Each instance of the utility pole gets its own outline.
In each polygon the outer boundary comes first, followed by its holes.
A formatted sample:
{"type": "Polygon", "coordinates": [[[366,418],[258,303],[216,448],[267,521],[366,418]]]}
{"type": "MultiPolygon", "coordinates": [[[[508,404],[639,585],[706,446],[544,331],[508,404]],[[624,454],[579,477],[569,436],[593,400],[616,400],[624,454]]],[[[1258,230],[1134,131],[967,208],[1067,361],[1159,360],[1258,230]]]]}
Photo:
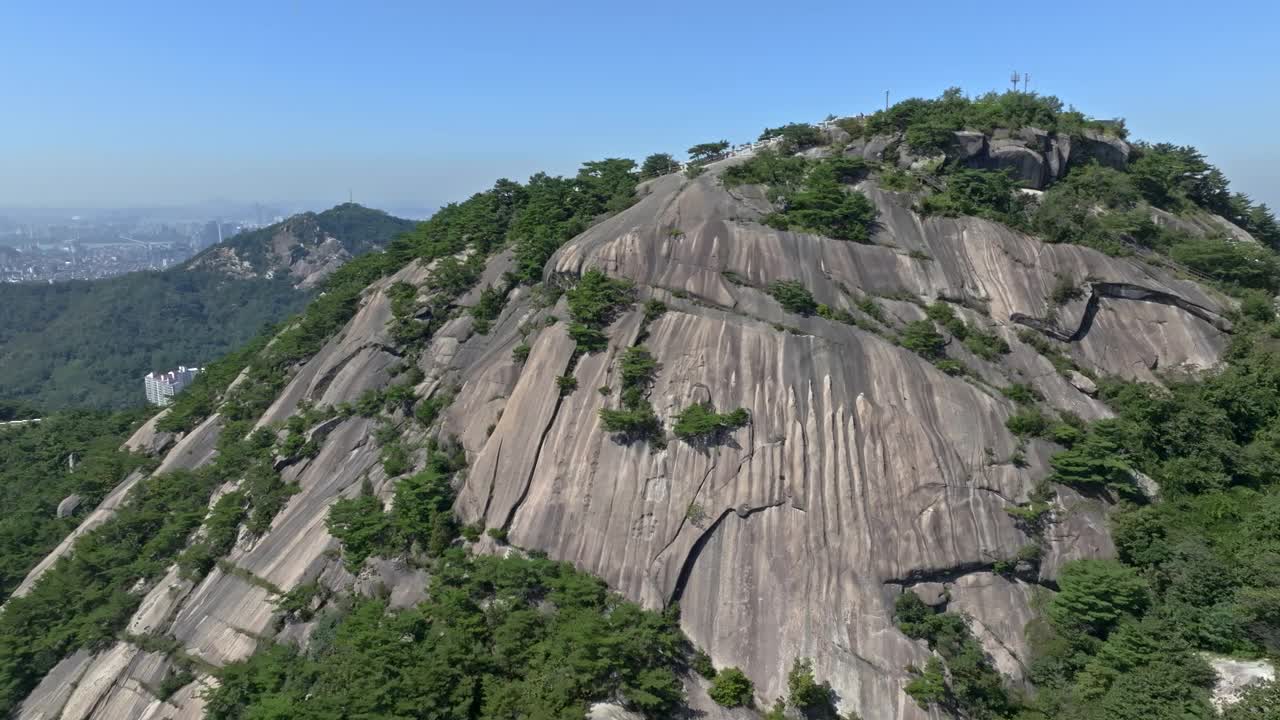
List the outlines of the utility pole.
{"type": "Polygon", "coordinates": [[[1010,79],[1012,86],[1012,91],[1016,93],[1018,89],[1018,85],[1022,78],[1019,72],[1015,70],[1011,75],[1010,79]]]}
{"type": "Polygon", "coordinates": [[[885,94],[885,110],[887,111],[889,108],[889,101],[890,91],[886,89],[885,94]]]}

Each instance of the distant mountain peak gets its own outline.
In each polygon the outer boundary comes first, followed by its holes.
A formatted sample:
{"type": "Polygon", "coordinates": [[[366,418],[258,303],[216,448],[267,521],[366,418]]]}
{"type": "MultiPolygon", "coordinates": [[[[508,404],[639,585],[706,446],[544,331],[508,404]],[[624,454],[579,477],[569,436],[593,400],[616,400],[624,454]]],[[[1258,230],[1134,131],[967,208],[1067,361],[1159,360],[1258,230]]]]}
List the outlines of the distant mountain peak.
{"type": "Polygon", "coordinates": [[[269,278],[287,275],[298,288],[312,288],[351,258],[383,247],[398,235],[413,228],[416,223],[353,203],[344,203],[319,213],[304,212],[267,227],[241,233],[197,255],[185,267],[190,270],[210,270],[238,278],[269,278]]]}

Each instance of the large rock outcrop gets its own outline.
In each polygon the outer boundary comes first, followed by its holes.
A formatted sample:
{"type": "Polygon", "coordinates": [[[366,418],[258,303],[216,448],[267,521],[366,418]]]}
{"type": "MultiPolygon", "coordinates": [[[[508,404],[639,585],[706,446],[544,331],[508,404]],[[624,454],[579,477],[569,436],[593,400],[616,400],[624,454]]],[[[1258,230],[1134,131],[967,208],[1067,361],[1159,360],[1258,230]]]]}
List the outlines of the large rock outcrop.
{"type": "MultiPolygon", "coordinates": [[[[1016,443],[1003,425],[1013,406],[989,387],[948,376],[880,335],[826,320],[787,315],[760,289],[777,280],[800,279],[822,303],[856,312],[852,295],[947,300],[988,310],[969,319],[990,326],[1014,347],[1000,373],[1035,385],[1056,407],[1092,418],[1107,412],[1016,337],[1014,317],[1036,318],[1071,341],[1063,345],[1083,368],[1152,380],[1155,367],[1214,365],[1224,344],[1222,305],[1194,284],[1168,277],[1135,261],[1111,258],[1081,247],[1051,246],[984,220],[920,219],[892,195],[867,187],[881,214],[872,246],[767,229],[751,220],[767,207],[752,189],[725,191],[710,173],[696,180],[665,177],[634,207],[573,240],[551,261],[550,276],[599,267],[664,300],[672,309],[649,326],[644,341],[662,367],[650,397],[663,419],[705,397],[718,408],[746,407],[754,421],[722,445],[704,448],[673,441],[664,451],[620,442],[601,429],[597,415],[609,397],[584,390],[559,399],[552,380],[567,369],[574,345],[559,325],[541,332],[496,424],[478,452],[457,506],[465,518],[508,529],[513,542],[570,560],[652,607],[680,602],[685,630],[721,664],[747,668],[764,700],[783,694],[785,671],[796,656],[814,657],[819,676],[831,679],[845,706],[870,717],[926,717],[902,692],[906,665],[923,663],[928,651],[894,630],[892,600],[906,586],[937,579],[952,584],[958,607],[969,611],[1000,668],[1017,677],[1026,658],[1020,627],[1030,616],[1030,592],[988,573],[994,558],[1010,557],[1028,540],[1004,511],[1043,477],[1050,448],[1032,442],[1026,469],[985,458],[1008,458],[1016,443]],[[1075,311],[1049,307],[1050,290],[1060,276],[1146,289],[1147,293],[1096,292],[1075,311]]],[[[1080,501],[1048,533],[1044,582],[1069,558],[1111,552],[1100,505],[1080,501]]],[[[616,387],[616,355],[635,341],[642,319],[637,311],[615,323],[609,351],[581,358],[573,369],[580,388],[616,387]]],[[[886,300],[885,306],[913,320],[914,305],[886,300]]],[[[473,403],[484,390],[464,385],[458,401],[473,403]]]]}
{"type": "MultiPolygon", "coordinates": [[[[693,180],[672,174],[649,183],[634,206],[569,241],[547,264],[547,280],[559,283],[593,267],[634,282],[638,297],[662,299],[669,310],[647,325],[638,305],[612,324],[606,351],[576,357],[563,303],[547,308],[536,293],[517,287],[485,335],[463,314],[444,325],[416,358],[423,375],[418,396],[447,392],[455,398],[435,430],[460,438],[470,460],[455,506],[462,519],[508,530],[512,542],[572,562],[649,607],[682,606],[682,628],[721,665],[739,665],[754,679],[761,703],[785,693],[785,673],[796,657],[813,657],[817,675],[835,688],[842,709],[870,718],[935,718],[904,694],[908,665],[923,665],[930,651],[897,631],[892,618],[895,597],[909,589],[933,593],[971,616],[975,632],[1002,671],[1018,682],[1027,658],[1023,629],[1037,592],[1050,592],[1062,562],[1112,552],[1103,502],[1062,491],[1044,543],[1041,567],[1012,579],[993,574],[993,566],[1032,541],[1005,511],[1044,477],[1052,445],[1034,440],[1025,447],[1025,464],[1008,461],[1020,444],[1004,426],[1015,407],[997,389],[1010,381],[1034,385],[1049,406],[1087,418],[1104,417],[1108,410],[1019,336],[1019,330],[1037,333],[1087,371],[1156,380],[1157,368],[1213,366],[1226,343],[1223,301],[1197,286],[1140,263],[1076,247],[1050,245],[984,220],[920,218],[895,194],[864,186],[880,213],[872,244],[861,245],[767,228],[755,221],[770,208],[759,188],[724,189],[716,177],[730,159],[693,180]],[[624,441],[602,430],[597,412],[618,397],[617,358],[640,341],[661,365],[649,399],[664,422],[695,401],[749,409],[753,421],[716,444],[693,446],[673,438],[663,450],[624,441]],[[893,342],[893,327],[924,316],[918,302],[948,299],[964,319],[1004,338],[1012,350],[997,362],[981,360],[953,342],[949,351],[972,369],[969,377],[950,376],[893,342]],[[765,291],[770,282],[799,279],[821,303],[856,314],[861,298],[876,298],[885,320],[858,326],[786,313],[765,291]],[[1048,298],[1064,276],[1079,282],[1085,297],[1058,308],[1048,298]],[[562,397],[554,380],[570,371],[581,389],[562,397]],[[513,347],[529,342],[527,361],[513,358],[513,347]]],[[[344,570],[323,522],[330,505],[368,481],[382,498],[391,495],[368,419],[352,416],[327,427],[318,454],[283,470],[300,487],[261,539],[243,538],[223,564],[194,586],[174,572],[148,589],[129,631],[170,636],[205,668],[244,658],[269,637],[305,643],[305,625],[282,626],[276,595],[312,581],[343,593],[380,583],[407,602],[422,591],[422,576],[379,564],[362,580],[344,570]]],[[[110,649],[66,658],[22,706],[23,718],[199,717],[202,678],[163,702],[138,693],[167,671],[165,661],[124,640],[110,649]]],[[[369,288],[354,319],[295,374],[260,423],[284,420],[302,405],[352,402],[370,387],[385,386],[407,360],[388,332],[391,282],[421,283],[429,270],[416,263],[369,288]]],[[[172,448],[164,465],[190,467],[207,462],[220,424],[216,416],[172,448]]],[[[511,258],[491,258],[486,281],[498,279],[511,258]]],[[[600,717],[625,717],[602,705],[600,717]]]]}
{"type": "MultiPolygon", "coordinates": [[[[1040,129],[1027,127],[1018,130],[998,129],[991,133],[968,130],[954,132],[950,146],[945,149],[945,156],[967,167],[1011,173],[1026,188],[1041,189],[1065,175],[1069,166],[1093,161],[1108,167],[1123,169],[1128,161],[1130,146],[1124,140],[1092,130],[1086,130],[1078,135],[1052,134],[1040,129]]],[[[888,148],[897,148],[897,164],[903,168],[916,168],[925,160],[912,149],[901,135],[878,135],[851,141],[844,152],[869,160],[882,161],[888,148]]]]}

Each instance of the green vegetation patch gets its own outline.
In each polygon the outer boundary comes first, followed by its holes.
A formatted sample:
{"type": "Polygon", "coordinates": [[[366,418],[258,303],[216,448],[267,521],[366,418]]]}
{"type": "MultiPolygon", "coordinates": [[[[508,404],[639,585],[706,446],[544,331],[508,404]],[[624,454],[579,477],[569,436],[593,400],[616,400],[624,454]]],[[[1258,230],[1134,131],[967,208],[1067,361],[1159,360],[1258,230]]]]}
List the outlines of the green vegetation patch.
{"type": "Polygon", "coordinates": [[[48,415],[39,423],[0,428],[0,557],[0,597],[7,597],[33,567],[83,520],[84,516],[94,508],[134,470],[146,470],[153,461],[119,450],[135,423],[142,417],[141,412],[111,413],[96,411],[65,411],[48,415]],[[75,493],[81,498],[78,510],[63,519],[57,516],[57,507],[63,499],[75,493]],[[69,460],[75,456],[75,470],[69,470],[69,460]]]}
{"type": "MultiPolygon", "coordinates": [[[[132,590],[137,583],[157,580],[191,543],[191,536],[205,517],[211,493],[222,484],[238,479],[255,466],[269,465],[273,438],[265,429],[245,438],[249,425],[232,423],[222,433],[215,462],[199,470],[171,472],[141,480],[112,519],[76,540],[71,553],[48,570],[27,596],[10,598],[0,618],[0,713],[9,714],[60,659],[80,648],[95,648],[111,641],[123,629],[144,595],[132,590]]],[[[208,538],[210,554],[225,546],[232,516],[239,515],[236,498],[218,508],[217,534],[208,538]]],[[[195,557],[189,554],[184,570],[193,573],[206,569],[206,560],[195,557]]]]}
{"type": "Polygon", "coordinates": [[[717,413],[709,403],[697,403],[686,408],[677,414],[672,432],[679,438],[691,444],[704,445],[719,441],[732,431],[745,426],[751,421],[747,409],[739,408],[727,413],[717,413]]]}
{"type": "Polygon", "coordinates": [[[367,481],[362,484],[360,493],[356,497],[339,499],[331,507],[325,523],[329,533],[342,542],[344,564],[353,572],[357,572],[367,558],[373,556],[394,557],[415,549],[430,558],[439,557],[460,532],[450,510],[454,496],[450,483],[454,474],[465,462],[460,448],[434,445],[429,449],[427,466],[423,471],[397,481],[391,510],[387,512],[367,481]]]}
{"type": "Polygon", "coordinates": [[[811,315],[816,313],[818,306],[812,294],[799,280],[780,280],[769,284],[768,293],[775,298],[783,308],[789,312],[805,316],[811,315]]]}
{"type": "Polygon", "coordinates": [[[659,367],[647,348],[637,345],[625,351],[619,361],[619,367],[622,383],[619,408],[601,408],[599,414],[603,428],[608,432],[617,434],[627,441],[642,440],[655,447],[662,447],[665,443],[662,434],[662,424],[647,397],[659,367]]]}
{"type": "Polygon", "coordinates": [[[568,333],[575,341],[580,352],[588,353],[602,351],[607,347],[608,339],[604,331],[632,301],[631,284],[623,280],[613,279],[598,269],[591,269],[582,274],[577,282],[566,294],[571,320],[568,333]]]}
{"type": "Polygon", "coordinates": [[[866,176],[870,166],[860,158],[836,157],[814,162],[768,149],[759,152],[745,162],[726,169],[721,177],[727,188],[743,184],[760,184],[769,186],[769,199],[782,207],[764,217],[764,223],[777,229],[811,232],[833,238],[858,242],[869,242],[871,228],[878,212],[867,196],[846,187],[866,176]]]}
{"type": "Polygon", "coordinates": [[[207,716],[212,720],[243,720],[283,715],[300,720],[340,717],[411,717],[429,708],[433,717],[466,720],[525,717],[556,718],[583,717],[590,703],[617,700],[648,718],[672,718],[685,697],[676,672],[686,667],[691,649],[678,628],[676,615],[647,612],[609,592],[604,583],[564,564],[540,559],[472,557],[453,549],[434,565],[430,598],[416,607],[393,611],[380,599],[357,600],[348,608],[319,616],[325,632],[318,631],[305,655],[283,645],[268,645],[249,659],[226,666],[219,673],[219,686],[208,695],[207,716]]]}
{"type": "Polygon", "coordinates": [[[935,706],[943,710],[972,718],[993,718],[1012,717],[1018,709],[1018,699],[1011,696],[1004,686],[1002,677],[992,666],[981,645],[972,635],[964,618],[954,613],[940,613],[925,605],[914,592],[906,591],[895,602],[895,621],[904,634],[912,638],[925,640],[938,655],[931,658],[923,669],[918,669],[905,691],[923,707],[935,706]]]}

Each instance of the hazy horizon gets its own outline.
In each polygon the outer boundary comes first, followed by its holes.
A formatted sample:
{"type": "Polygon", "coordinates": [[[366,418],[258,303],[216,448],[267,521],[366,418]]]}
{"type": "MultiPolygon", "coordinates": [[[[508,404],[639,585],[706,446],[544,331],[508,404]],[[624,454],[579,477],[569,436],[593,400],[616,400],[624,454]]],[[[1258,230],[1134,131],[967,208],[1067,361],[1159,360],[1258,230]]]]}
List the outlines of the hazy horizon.
{"type": "Polygon", "coordinates": [[[1055,95],[1091,116],[1127,118],[1132,138],[1194,145],[1228,174],[1234,189],[1278,207],[1280,148],[1269,128],[1280,102],[1265,89],[1279,68],[1272,41],[1280,10],[1260,3],[1219,3],[1211,14],[1148,2],[1075,4],[1069,18],[1029,11],[957,14],[949,4],[924,3],[907,19],[892,9],[815,4],[786,6],[748,3],[655,3],[603,12],[594,4],[429,7],[394,3],[370,9],[329,2],[274,6],[235,2],[206,7],[73,4],[0,10],[0,57],[12,73],[0,96],[10,110],[0,117],[5,172],[0,173],[0,207],[107,208],[196,206],[211,200],[323,208],[353,199],[372,208],[431,208],[464,198],[503,177],[523,180],[536,171],[570,175],[585,160],[672,152],[706,140],[750,141],[765,127],[868,110],[911,96],[933,97],[951,85],[973,94],[1006,87],[1011,70],[1031,73],[1031,90],[1055,95]]]}

